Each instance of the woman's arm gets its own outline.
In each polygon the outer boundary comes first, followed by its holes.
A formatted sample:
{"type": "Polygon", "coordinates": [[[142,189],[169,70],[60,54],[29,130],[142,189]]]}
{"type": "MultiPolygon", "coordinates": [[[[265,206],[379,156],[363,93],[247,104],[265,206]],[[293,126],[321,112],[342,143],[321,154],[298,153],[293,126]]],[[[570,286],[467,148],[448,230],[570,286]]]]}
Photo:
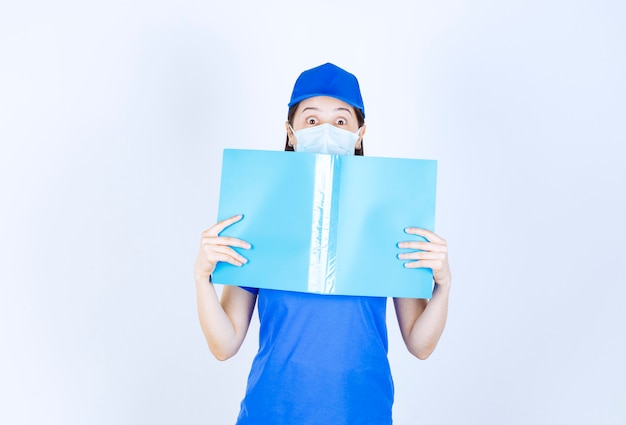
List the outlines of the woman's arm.
{"type": "Polygon", "coordinates": [[[432,298],[428,300],[421,299],[399,298],[393,299],[401,333],[408,350],[417,357],[423,360],[429,357],[434,350],[444,330],[447,318],[449,297],[451,282],[451,275],[448,261],[447,242],[432,232],[417,228],[407,228],[406,232],[424,237],[427,241],[423,242],[410,241],[400,243],[398,247],[413,249],[418,251],[400,254],[399,258],[405,260],[411,260],[404,265],[408,268],[432,268],[435,284],[432,298]]]}
{"type": "Polygon", "coordinates": [[[226,228],[240,220],[243,216],[235,216],[220,222],[203,232],[200,246],[194,269],[196,288],[198,313],[201,326],[210,350],[215,357],[220,360],[225,360],[235,355],[241,346],[247,332],[256,301],[256,295],[238,287],[224,286],[220,302],[210,277],[219,261],[226,262],[239,267],[248,261],[231,247],[249,249],[250,245],[242,240],[218,235],[226,228]]]}

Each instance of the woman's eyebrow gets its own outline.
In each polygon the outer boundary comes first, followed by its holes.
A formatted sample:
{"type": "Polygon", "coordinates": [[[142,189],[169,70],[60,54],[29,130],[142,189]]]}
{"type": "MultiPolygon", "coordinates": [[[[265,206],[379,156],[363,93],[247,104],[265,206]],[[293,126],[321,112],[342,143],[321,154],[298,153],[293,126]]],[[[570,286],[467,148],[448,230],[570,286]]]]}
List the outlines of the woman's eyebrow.
{"type": "Polygon", "coordinates": [[[306,108],[302,109],[301,113],[302,115],[305,111],[309,110],[318,111],[319,113],[319,108],[315,107],[304,107],[306,108]]]}
{"type": "Polygon", "coordinates": [[[352,115],[352,113],[350,109],[348,108],[343,107],[339,107],[334,110],[336,111],[345,111],[349,113],[351,117],[352,115]]]}

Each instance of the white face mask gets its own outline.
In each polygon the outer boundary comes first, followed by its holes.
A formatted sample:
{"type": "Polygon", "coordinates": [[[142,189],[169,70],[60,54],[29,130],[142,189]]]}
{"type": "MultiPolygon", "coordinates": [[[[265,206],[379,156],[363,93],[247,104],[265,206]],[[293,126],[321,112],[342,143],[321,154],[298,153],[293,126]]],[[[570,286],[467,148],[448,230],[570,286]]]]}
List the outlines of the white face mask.
{"type": "Polygon", "coordinates": [[[344,155],[345,154],[354,154],[356,141],[358,140],[360,128],[356,133],[341,129],[330,124],[326,123],[320,125],[299,130],[294,132],[297,142],[294,149],[298,152],[306,152],[344,155]]]}

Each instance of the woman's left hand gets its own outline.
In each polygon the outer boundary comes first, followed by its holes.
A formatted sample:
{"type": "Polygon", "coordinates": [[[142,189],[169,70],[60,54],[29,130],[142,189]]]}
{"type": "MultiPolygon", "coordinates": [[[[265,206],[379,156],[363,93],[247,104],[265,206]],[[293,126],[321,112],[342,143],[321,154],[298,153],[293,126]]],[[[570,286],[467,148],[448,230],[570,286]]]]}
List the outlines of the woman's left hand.
{"type": "Polygon", "coordinates": [[[423,237],[427,241],[403,241],[398,244],[398,248],[417,250],[412,252],[399,253],[398,258],[402,260],[409,260],[404,266],[408,268],[428,268],[432,269],[435,283],[440,286],[450,286],[451,280],[451,274],[448,259],[448,253],[447,242],[443,238],[432,232],[424,229],[412,227],[405,228],[406,233],[423,237]]]}

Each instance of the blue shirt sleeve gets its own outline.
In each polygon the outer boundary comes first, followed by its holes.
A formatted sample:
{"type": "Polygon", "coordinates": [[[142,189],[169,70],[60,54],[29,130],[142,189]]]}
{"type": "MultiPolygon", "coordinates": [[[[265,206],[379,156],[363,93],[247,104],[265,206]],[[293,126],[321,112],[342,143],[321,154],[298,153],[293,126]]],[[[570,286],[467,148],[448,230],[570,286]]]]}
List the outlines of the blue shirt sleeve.
{"type": "Polygon", "coordinates": [[[253,294],[258,295],[258,293],[259,289],[257,288],[245,287],[241,286],[239,287],[253,294]]]}

